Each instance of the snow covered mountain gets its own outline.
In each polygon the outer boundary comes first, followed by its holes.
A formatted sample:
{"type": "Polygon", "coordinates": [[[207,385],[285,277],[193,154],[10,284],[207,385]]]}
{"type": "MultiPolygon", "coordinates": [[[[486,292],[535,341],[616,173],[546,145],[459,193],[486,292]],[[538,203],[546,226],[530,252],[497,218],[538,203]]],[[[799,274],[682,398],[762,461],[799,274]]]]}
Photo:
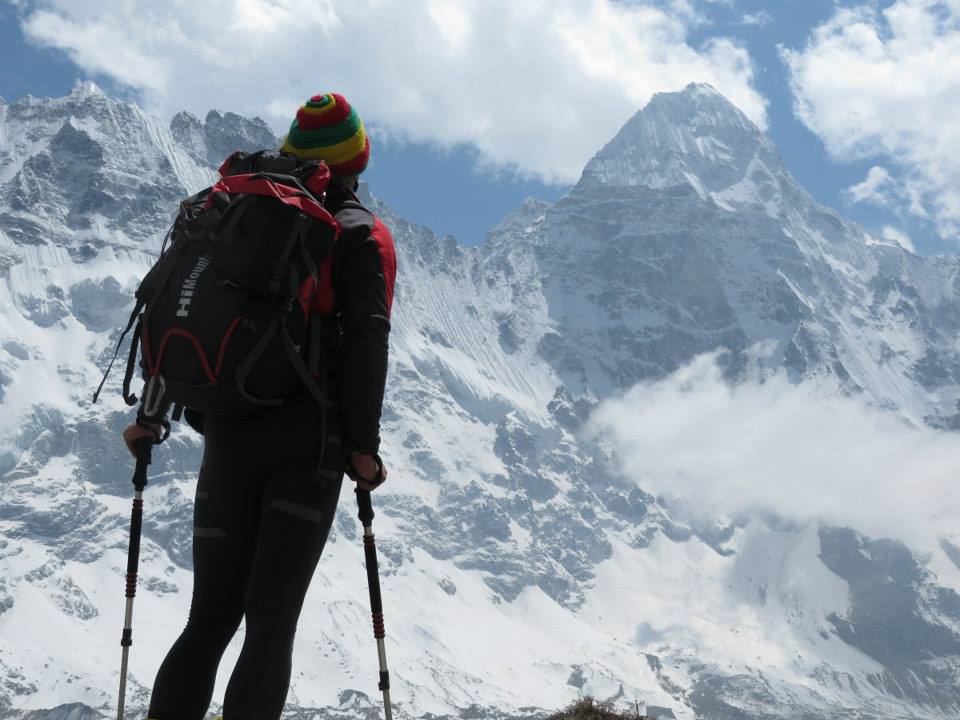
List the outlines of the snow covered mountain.
{"type": "MultiPolygon", "coordinates": [[[[530,200],[493,230],[482,247],[466,248],[403,220],[372,196],[367,198],[395,233],[399,266],[383,436],[392,481],[375,495],[390,657],[399,715],[497,717],[537,714],[585,693],[633,706],[634,700],[672,709],[679,718],[960,718],[960,550],[945,540],[939,554],[917,554],[898,542],[822,524],[792,525],[767,517],[686,521],[622,474],[607,445],[580,432],[594,406],[643,380],[662,378],[704,352],[727,347],[725,373],[737,382],[751,365],[786,369],[796,383],[822,377],[910,422],[948,429],[960,428],[960,304],[956,258],[922,258],[881,242],[817,203],[790,177],[769,139],[708,85],[692,85],[680,92],[655,96],[590,163],[569,195],[553,206],[530,200]]],[[[88,400],[112,349],[138,279],[154,257],[176,201],[208,183],[224,154],[277,143],[263,122],[213,111],[202,121],[183,112],[167,127],[132,105],[114,101],[89,84],[64,97],[0,105],[0,717],[92,717],[112,712],[117,682],[131,467],[117,436],[130,415],[116,393],[94,408],[88,400]]],[[[376,652],[369,634],[359,529],[348,488],[300,623],[289,709],[293,717],[376,715],[376,652]]],[[[189,604],[192,493],[201,440],[183,428],[156,455],[146,496],[146,523],[131,665],[131,711],[144,710],[152,677],[189,604]]],[[[223,665],[226,673],[240,645],[235,641],[223,665]]]]}

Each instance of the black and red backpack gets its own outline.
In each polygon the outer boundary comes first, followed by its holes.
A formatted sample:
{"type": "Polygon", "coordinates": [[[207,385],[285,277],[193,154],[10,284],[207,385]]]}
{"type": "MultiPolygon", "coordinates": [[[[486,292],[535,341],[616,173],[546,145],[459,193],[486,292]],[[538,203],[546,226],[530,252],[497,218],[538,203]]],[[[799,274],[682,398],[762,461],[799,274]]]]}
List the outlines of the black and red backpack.
{"type": "MultiPolygon", "coordinates": [[[[281,405],[303,385],[324,408],[330,404],[326,396],[326,357],[339,334],[333,317],[332,260],[341,227],[323,204],[331,173],[323,161],[304,161],[287,154],[263,151],[251,154],[236,152],[221,165],[219,182],[181,202],[179,213],[164,241],[159,259],[143,278],[136,292],[136,304],[114,354],[114,361],[125,336],[135,324],[123,386],[123,397],[129,406],[138,401],[129,389],[138,353],[144,381],[144,414],[149,416],[168,403],[180,408],[211,414],[244,414],[258,407],[281,405]]],[[[92,398],[96,401],[111,367],[92,398]]]]}

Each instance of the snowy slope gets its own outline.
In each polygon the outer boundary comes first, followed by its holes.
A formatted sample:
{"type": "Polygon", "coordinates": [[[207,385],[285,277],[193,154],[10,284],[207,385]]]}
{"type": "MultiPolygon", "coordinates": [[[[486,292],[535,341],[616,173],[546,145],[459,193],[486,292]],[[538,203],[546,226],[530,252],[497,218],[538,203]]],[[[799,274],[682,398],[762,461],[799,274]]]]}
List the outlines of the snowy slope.
{"type": "MultiPolygon", "coordinates": [[[[793,526],[760,517],[685,522],[640,487],[624,485],[610,451],[579,433],[595,403],[642,380],[663,377],[705,351],[727,347],[729,377],[741,378],[758,340],[773,344],[763,363],[787,369],[795,381],[828,375],[849,391],[912,422],[956,428],[960,365],[955,338],[960,322],[954,258],[922,258],[879,242],[819,205],[788,175],[771,143],[739,111],[706,85],[655,97],[589,164],[575,190],[553,207],[530,199],[495,229],[484,247],[467,248],[406,221],[368,195],[396,236],[399,270],[383,436],[392,481],[376,495],[390,659],[400,716],[527,714],[558,707],[581,693],[672,708],[679,718],[960,718],[960,571],[949,555],[921,557],[898,543],[823,525],[793,526]]],[[[94,408],[88,399],[111,352],[137,280],[154,256],[176,200],[204,185],[226,152],[276,144],[263,122],[213,112],[202,121],[182,113],[168,127],[85,84],[63,99],[23,99],[0,110],[0,718],[75,703],[107,715],[115,702],[131,468],[117,436],[130,415],[115,392],[94,408]]],[[[376,715],[376,655],[369,629],[359,530],[347,488],[299,626],[290,714],[376,715]]],[[[192,492],[201,440],[180,428],[152,466],[129,688],[134,711],[144,710],[153,674],[189,605],[192,492]]],[[[221,696],[240,637],[228,649],[215,697],[221,696]]]]}

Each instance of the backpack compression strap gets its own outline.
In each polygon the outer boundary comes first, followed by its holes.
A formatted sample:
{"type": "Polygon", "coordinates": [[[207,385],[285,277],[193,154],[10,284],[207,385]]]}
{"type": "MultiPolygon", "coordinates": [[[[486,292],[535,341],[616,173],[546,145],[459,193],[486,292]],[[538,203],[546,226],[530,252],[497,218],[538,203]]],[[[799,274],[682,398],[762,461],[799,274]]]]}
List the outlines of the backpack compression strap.
{"type": "MultiPolygon", "coordinates": [[[[321,160],[315,159],[305,161],[290,154],[265,150],[261,150],[251,154],[241,151],[237,151],[230,155],[219,168],[218,172],[221,177],[248,174],[260,174],[279,175],[294,179],[317,199],[323,202],[323,198],[330,183],[332,176],[329,166],[321,160]]],[[[283,181],[290,185],[288,180],[283,181]]]]}
{"type": "Polygon", "coordinates": [[[332,216],[310,193],[305,190],[295,178],[284,176],[272,176],[266,173],[256,173],[222,177],[213,187],[211,195],[218,193],[261,195],[267,197],[272,197],[313,217],[336,227],[337,223],[332,216]]]}
{"type": "MultiPolygon", "coordinates": [[[[130,316],[128,322],[119,339],[115,351],[100,383],[92,398],[92,403],[96,403],[109,374],[118,355],[123,341],[133,325],[145,303],[143,300],[138,299],[130,316]]],[[[137,401],[134,395],[132,401],[128,400],[129,394],[129,377],[126,377],[125,382],[124,398],[130,406],[137,401]]],[[[131,345],[135,359],[136,343],[139,336],[140,327],[139,322],[131,345]]],[[[128,364],[128,376],[129,374],[129,362],[128,364]]]]}

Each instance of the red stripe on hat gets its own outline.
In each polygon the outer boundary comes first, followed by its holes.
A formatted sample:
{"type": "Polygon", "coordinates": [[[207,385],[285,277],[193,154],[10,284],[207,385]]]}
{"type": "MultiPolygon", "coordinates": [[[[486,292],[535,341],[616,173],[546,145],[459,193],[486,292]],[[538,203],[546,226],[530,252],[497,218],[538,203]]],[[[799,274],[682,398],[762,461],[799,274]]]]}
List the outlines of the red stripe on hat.
{"type": "Polygon", "coordinates": [[[335,164],[330,165],[330,170],[333,175],[337,176],[341,176],[361,173],[366,167],[368,163],[370,152],[370,145],[369,138],[366,138],[363,151],[353,158],[343,163],[335,164]]]}
{"type": "Polygon", "coordinates": [[[343,96],[335,93],[331,96],[336,100],[335,106],[329,110],[320,114],[308,112],[302,106],[297,113],[298,126],[303,130],[312,130],[324,128],[341,123],[350,116],[351,107],[343,96]]]}

